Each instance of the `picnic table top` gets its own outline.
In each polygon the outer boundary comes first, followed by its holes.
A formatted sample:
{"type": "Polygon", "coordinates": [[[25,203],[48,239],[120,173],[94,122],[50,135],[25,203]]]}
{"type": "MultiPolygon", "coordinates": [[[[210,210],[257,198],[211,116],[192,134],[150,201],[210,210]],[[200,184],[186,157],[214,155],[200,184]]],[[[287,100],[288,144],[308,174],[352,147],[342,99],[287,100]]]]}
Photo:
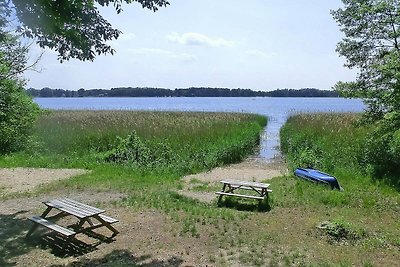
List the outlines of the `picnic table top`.
{"type": "Polygon", "coordinates": [[[58,209],[59,210],[75,216],[81,219],[98,215],[105,212],[105,210],[99,209],[95,207],[84,204],[77,201],[66,198],[61,198],[63,199],[56,199],[48,201],[42,202],[49,207],[58,209]]]}
{"type": "Polygon", "coordinates": [[[269,187],[270,185],[271,184],[256,182],[243,181],[231,180],[222,180],[219,182],[226,184],[237,186],[245,186],[250,187],[261,188],[265,189],[269,187]]]}

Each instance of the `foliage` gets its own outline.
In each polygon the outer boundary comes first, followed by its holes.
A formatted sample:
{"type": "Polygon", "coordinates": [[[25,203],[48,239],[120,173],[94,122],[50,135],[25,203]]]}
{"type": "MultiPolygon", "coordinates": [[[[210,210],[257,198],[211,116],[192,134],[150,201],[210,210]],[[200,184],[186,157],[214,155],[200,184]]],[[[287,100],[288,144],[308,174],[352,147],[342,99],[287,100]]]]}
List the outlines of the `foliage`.
{"type": "Polygon", "coordinates": [[[30,97],[26,95],[22,86],[18,81],[11,79],[0,79],[0,153],[5,153],[15,151],[21,149],[26,145],[29,138],[30,130],[39,111],[39,107],[35,104],[33,102],[30,97]]]}
{"type": "MultiPolygon", "coordinates": [[[[140,142],[146,145],[162,141],[170,143],[177,158],[199,150],[190,150],[188,145],[198,141],[206,146],[214,145],[212,140],[217,139],[217,145],[226,142],[225,147],[233,143],[231,138],[253,123],[260,124],[266,118],[244,114],[156,112],[98,111],[58,111],[44,114],[38,123],[37,135],[44,139],[41,148],[36,154],[20,153],[0,157],[0,166],[86,167],[92,170],[84,175],[68,179],[43,187],[39,193],[48,195],[50,191],[79,192],[86,195],[123,192],[123,201],[113,201],[107,204],[100,201],[99,205],[110,205],[130,216],[141,215],[145,222],[162,220],[163,227],[169,231],[160,231],[160,237],[152,241],[154,245],[146,245],[150,254],[168,250],[165,244],[158,245],[160,239],[168,238],[170,244],[182,244],[197,247],[204,257],[195,261],[197,265],[206,264],[209,257],[212,266],[228,266],[236,264],[270,266],[362,266],[366,262],[379,266],[390,266],[397,262],[400,250],[398,219],[400,195],[394,190],[382,184],[372,182],[368,177],[359,174],[350,167],[346,170],[337,165],[335,173],[346,190],[341,192],[290,177],[276,177],[267,181],[274,191],[270,196],[272,207],[271,212],[250,211],[237,206],[227,207],[217,207],[215,191],[221,188],[218,182],[201,182],[201,192],[213,196],[213,202],[209,203],[182,195],[180,190],[189,190],[179,174],[168,172],[139,172],[128,164],[93,163],[95,151],[111,150],[118,146],[116,135],[125,141],[134,129],[140,142]],[[316,225],[324,220],[344,225],[332,230],[332,235],[344,237],[337,242],[328,235],[317,230],[316,225]],[[91,162],[87,165],[89,153],[91,162]],[[57,147],[65,142],[66,146],[57,147]]],[[[348,137],[347,127],[355,126],[347,120],[356,121],[358,115],[351,114],[325,116],[319,120],[313,115],[314,131],[320,131],[319,123],[327,119],[334,128],[343,128],[331,134],[325,126],[320,135],[309,135],[309,138],[319,139],[326,134],[333,144],[348,139],[357,139],[363,132],[348,137]]],[[[292,127],[292,134],[302,133],[308,127],[305,115],[296,128],[292,127]]],[[[21,233],[21,239],[12,239],[16,248],[21,248],[26,242],[21,233]]],[[[7,253],[5,260],[14,262],[20,259],[7,253]]],[[[335,146],[321,147],[321,151],[336,150],[335,146]]],[[[149,235],[141,235],[141,240],[149,240],[153,234],[148,231],[149,235]]],[[[127,257],[127,265],[132,264],[132,257],[127,257]]],[[[2,235],[8,240],[16,235],[2,235]]],[[[193,181],[189,187],[195,186],[200,181],[193,181]]],[[[203,153],[216,151],[210,148],[203,153]]],[[[159,227],[157,222],[149,227],[159,227]]],[[[257,205],[249,200],[253,207],[257,205]]]]}
{"type": "Polygon", "coordinates": [[[400,188],[400,170],[399,166],[400,158],[400,118],[398,113],[391,112],[385,115],[383,119],[374,124],[374,129],[367,137],[365,149],[365,163],[368,164],[375,177],[388,179],[391,183],[400,188]]]}
{"type": "MultiPolygon", "coordinates": [[[[40,109],[25,92],[23,86],[23,81],[17,76],[27,68],[26,62],[27,62],[26,54],[28,48],[19,42],[17,37],[5,32],[2,27],[5,27],[5,22],[0,20],[0,153],[5,153],[15,151],[22,148],[26,145],[29,138],[29,133],[34,123],[36,117],[40,109]]],[[[0,4],[0,9],[3,7],[0,4]]]]}
{"type": "Polygon", "coordinates": [[[107,41],[118,38],[121,32],[113,28],[111,24],[105,19],[101,15],[98,10],[98,5],[103,6],[113,5],[117,13],[121,12],[123,3],[129,4],[135,2],[141,3],[142,7],[155,11],[159,8],[170,4],[165,0],[99,0],[59,1],[47,0],[43,1],[35,0],[0,0],[0,6],[5,11],[0,14],[0,20],[13,18],[14,12],[20,23],[18,31],[22,33],[25,37],[34,38],[42,48],[46,47],[58,51],[60,61],[76,58],[82,60],[94,60],[96,54],[115,53],[107,41]]]}
{"type": "Polygon", "coordinates": [[[266,123],[266,119],[262,116],[246,114],[179,112],[106,111],[52,111],[42,115],[38,121],[35,132],[39,145],[35,152],[40,154],[32,159],[31,164],[41,166],[40,157],[48,158],[54,165],[67,163],[77,167],[87,167],[100,164],[116,164],[143,171],[163,171],[177,173],[190,173],[241,160],[254,150],[259,143],[260,132],[266,123]]]}
{"type": "Polygon", "coordinates": [[[358,97],[364,99],[368,107],[366,114],[368,119],[374,121],[382,119],[385,114],[396,113],[400,112],[400,1],[396,0],[342,0],[344,7],[332,12],[333,17],[337,21],[346,37],[337,45],[337,52],[342,56],[346,57],[347,61],[345,65],[350,68],[356,68],[359,72],[356,82],[340,82],[336,84],[335,89],[339,91],[343,96],[350,97],[358,97]]]}
{"type": "Polygon", "coordinates": [[[158,166],[168,166],[175,163],[177,159],[171,148],[167,144],[161,143],[156,143],[151,146],[146,144],[142,140],[137,134],[136,131],[132,131],[126,138],[117,137],[118,140],[115,148],[111,150],[106,152],[104,158],[106,161],[113,162],[121,164],[125,164],[136,165],[144,167],[158,166]],[[159,153],[155,153],[156,150],[159,153]]]}
{"type": "MultiPolygon", "coordinates": [[[[322,114],[303,114],[290,117],[280,132],[281,140],[281,149],[286,155],[292,170],[298,167],[313,167],[333,174],[337,173],[343,176],[339,181],[345,190],[350,186],[356,188],[360,186],[359,182],[365,182],[365,180],[383,180],[388,184],[399,190],[400,188],[397,169],[390,169],[399,164],[395,161],[399,159],[399,130],[393,134],[385,132],[385,127],[392,128],[396,126],[386,123],[382,124],[380,129],[375,125],[371,125],[367,126],[359,123],[360,114],[322,114]],[[350,180],[343,184],[343,178],[349,178],[350,180]]],[[[364,196],[357,196],[363,200],[364,196]]],[[[398,122],[395,118],[394,122],[398,122]]],[[[367,203],[367,196],[365,196],[367,203]]]]}
{"type": "Polygon", "coordinates": [[[281,130],[281,149],[289,158],[292,168],[301,167],[305,167],[322,168],[326,171],[332,171],[343,166],[360,170],[360,164],[364,162],[363,152],[365,148],[365,138],[366,134],[369,130],[364,127],[355,127],[360,116],[352,113],[332,114],[316,113],[318,114],[303,114],[290,117],[287,122],[281,130]]]}

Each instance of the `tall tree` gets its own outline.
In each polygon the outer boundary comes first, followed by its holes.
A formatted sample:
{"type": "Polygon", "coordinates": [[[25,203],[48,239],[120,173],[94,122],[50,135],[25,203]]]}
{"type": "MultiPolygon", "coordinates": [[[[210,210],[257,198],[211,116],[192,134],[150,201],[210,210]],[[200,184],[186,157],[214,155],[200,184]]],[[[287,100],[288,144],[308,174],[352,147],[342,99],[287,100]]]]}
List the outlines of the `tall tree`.
{"type": "Polygon", "coordinates": [[[387,114],[387,116],[400,116],[400,0],[342,0],[345,7],[331,12],[346,37],[338,43],[337,50],[339,54],[347,59],[345,66],[351,68],[355,68],[359,71],[356,82],[338,82],[334,88],[346,97],[359,97],[364,99],[368,107],[367,116],[374,121],[381,119],[387,114]]]}
{"type": "Polygon", "coordinates": [[[356,81],[352,82],[340,82],[335,85],[335,89],[345,96],[363,98],[367,106],[365,119],[372,124],[373,129],[365,145],[364,157],[359,161],[374,172],[374,177],[388,177],[396,185],[400,187],[400,66],[400,0],[342,0],[345,7],[331,12],[346,37],[337,45],[338,54],[347,58],[346,67],[355,68],[359,71],[356,81]]]}
{"type": "Polygon", "coordinates": [[[98,54],[115,53],[111,46],[107,44],[107,41],[118,38],[121,32],[117,29],[114,29],[110,23],[102,17],[98,10],[98,6],[106,6],[113,5],[117,13],[121,12],[123,3],[129,4],[135,2],[141,3],[142,7],[157,11],[159,7],[163,7],[169,4],[167,0],[0,0],[0,9],[3,7],[4,12],[0,12],[0,20],[14,16],[18,18],[20,24],[18,30],[26,37],[35,38],[38,44],[43,48],[50,48],[56,50],[59,54],[59,58],[61,61],[73,58],[84,60],[93,60],[98,54]]]}

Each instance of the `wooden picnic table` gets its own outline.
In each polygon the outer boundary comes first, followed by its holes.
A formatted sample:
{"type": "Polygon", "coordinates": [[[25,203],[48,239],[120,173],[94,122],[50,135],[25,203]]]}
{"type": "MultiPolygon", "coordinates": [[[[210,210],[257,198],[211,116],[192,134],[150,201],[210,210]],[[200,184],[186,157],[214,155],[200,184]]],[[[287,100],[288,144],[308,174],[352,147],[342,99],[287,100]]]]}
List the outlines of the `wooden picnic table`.
{"type": "Polygon", "coordinates": [[[233,196],[247,198],[260,200],[261,201],[268,197],[268,193],[270,193],[273,191],[269,188],[270,184],[263,183],[257,182],[242,181],[230,180],[223,180],[219,182],[223,184],[222,190],[215,193],[219,195],[218,202],[220,202],[223,196],[233,196]],[[256,193],[254,194],[249,194],[241,193],[247,191],[251,191],[256,193]],[[240,189],[240,190],[246,190],[240,193],[236,192],[240,189]]]}
{"type": "Polygon", "coordinates": [[[43,202],[47,207],[45,211],[39,216],[34,216],[29,219],[35,223],[28,232],[26,236],[29,237],[37,228],[40,225],[48,228],[67,237],[72,237],[79,233],[83,233],[95,229],[102,227],[108,228],[113,234],[111,238],[120,233],[111,225],[119,221],[103,214],[105,210],[90,206],[68,198],[61,198],[43,202]],[[73,216],[78,219],[72,230],[60,225],[55,222],[56,220],[67,216],[73,216]],[[48,216],[53,209],[58,213],[56,215],[48,216]]]}

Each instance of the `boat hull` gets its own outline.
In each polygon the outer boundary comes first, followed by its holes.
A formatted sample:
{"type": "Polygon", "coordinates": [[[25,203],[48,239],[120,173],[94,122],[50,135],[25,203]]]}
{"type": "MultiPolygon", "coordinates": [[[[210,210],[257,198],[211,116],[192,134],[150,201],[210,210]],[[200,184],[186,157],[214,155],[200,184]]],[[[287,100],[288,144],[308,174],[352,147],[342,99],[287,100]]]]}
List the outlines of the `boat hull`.
{"type": "Polygon", "coordinates": [[[304,179],[314,182],[321,183],[331,186],[332,189],[336,189],[341,190],[339,183],[335,177],[317,170],[310,168],[297,168],[294,172],[295,176],[304,179]]]}

